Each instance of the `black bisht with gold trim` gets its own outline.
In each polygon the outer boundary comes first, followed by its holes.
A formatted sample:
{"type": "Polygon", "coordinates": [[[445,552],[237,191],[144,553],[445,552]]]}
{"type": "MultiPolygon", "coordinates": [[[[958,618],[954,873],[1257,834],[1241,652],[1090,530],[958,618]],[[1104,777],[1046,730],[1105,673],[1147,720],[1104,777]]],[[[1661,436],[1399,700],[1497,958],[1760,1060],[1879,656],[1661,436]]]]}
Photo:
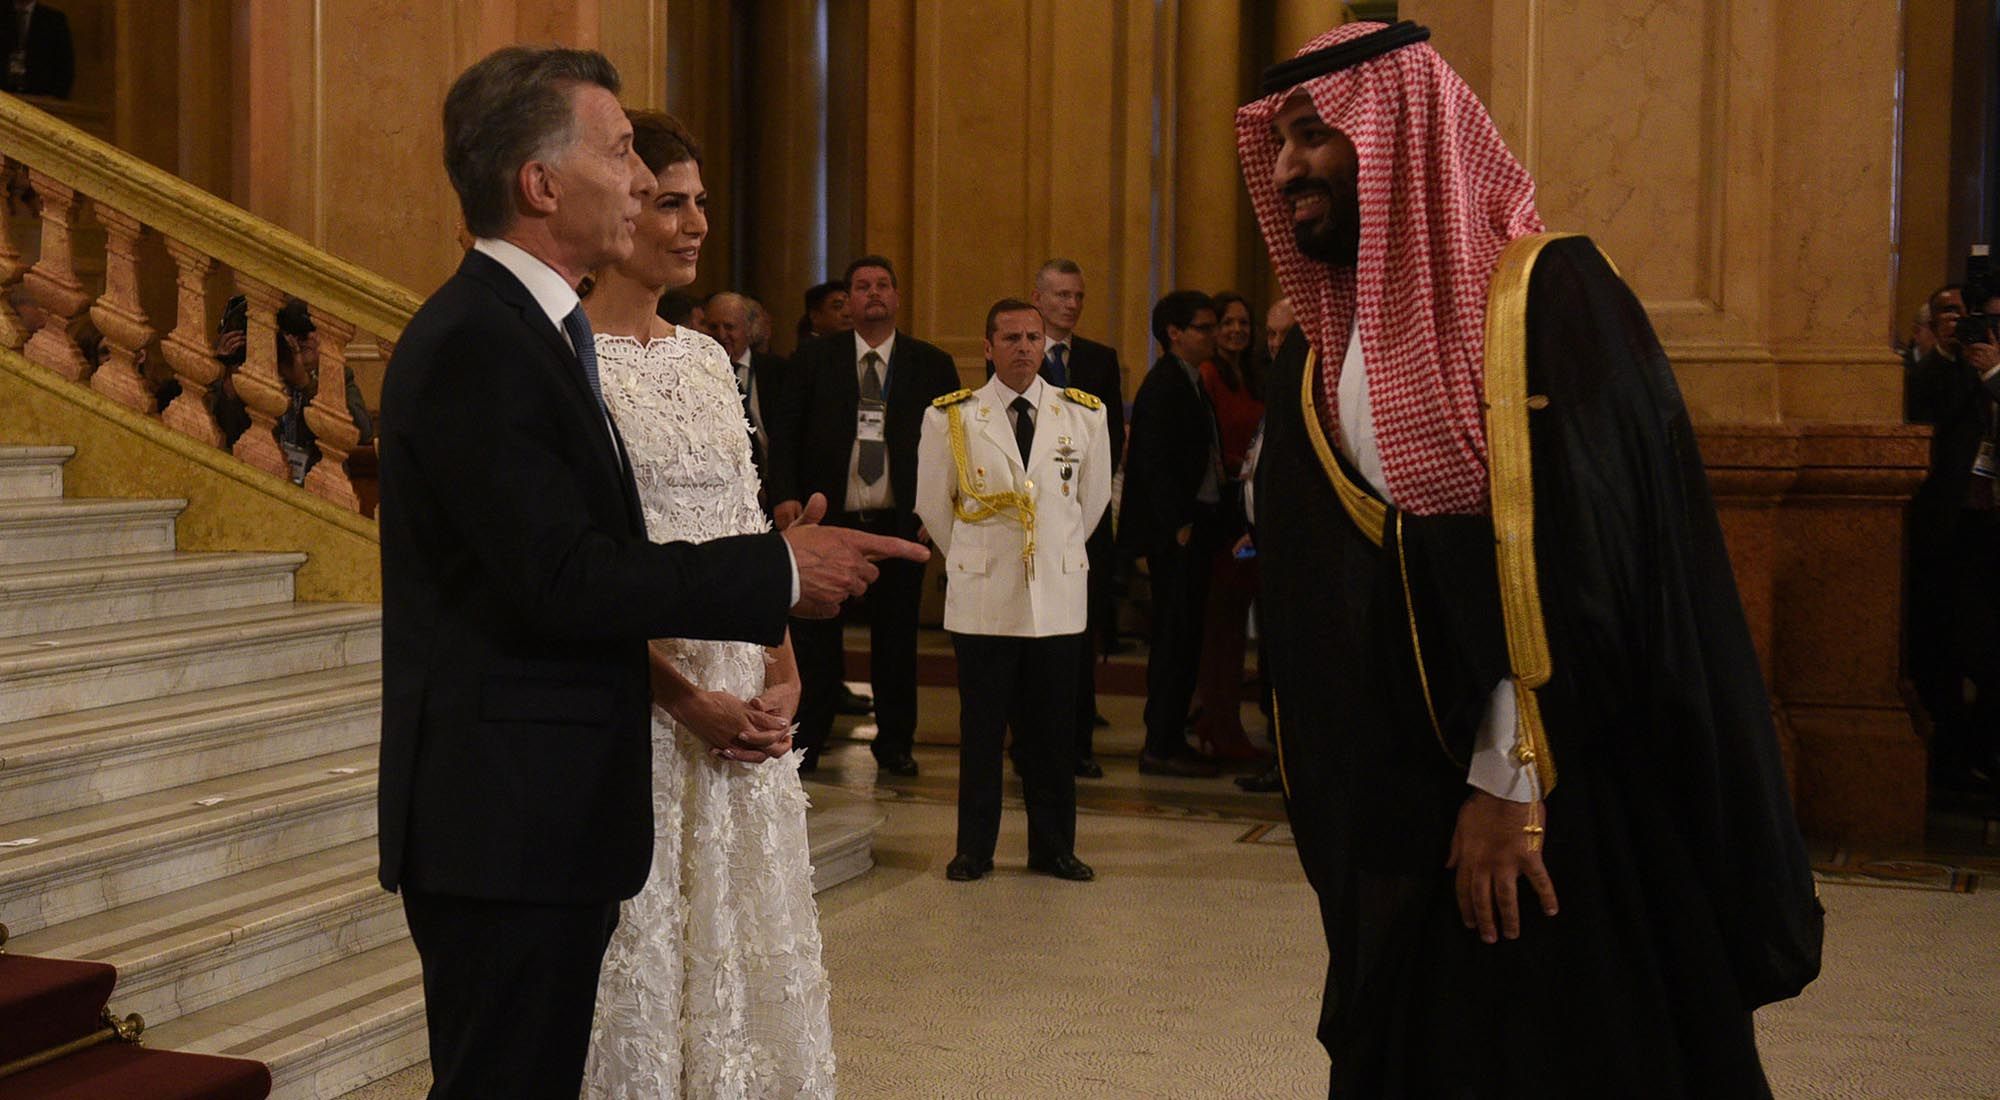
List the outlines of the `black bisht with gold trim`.
{"type": "MultiPolygon", "coordinates": [[[[1537,695],[1551,771],[1545,854],[1562,912],[1544,919],[1523,883],[1523,938],[1488,947],[1461,926],[1446,860],[1477,727],[1498,681],[1515,675],[1491,516],[1410,516],[1380,505],[1381,543],[1361,531],[1336,493],[1338,454],[1315,447],[1305,340],[1295,333],[1273,365],[1258,489],[1264,616],[1290,814],[1305,869],[1319,895],[1331,956],[1320,1034],[1333,1058],[1333,1095],[1370,1097],[1501,1096],[1739,1097],[1768,1095],[1753,1043],[1751,1009],[1795,994],[1817,974],[1823,919],[1792,810],[1769,704],[1685,406],[1640,303],[1585,237],[1549,241],[1508,302],[1499,289],[1488,322],[1508,308],[1524,326],[1534,562],[1550,667],[1537,695]]],[[[1489,452],[1507,444],[1489,418],[1489,452]]],[[[1496,484],[1495,516],[1511,506],[1496,484]]]]}

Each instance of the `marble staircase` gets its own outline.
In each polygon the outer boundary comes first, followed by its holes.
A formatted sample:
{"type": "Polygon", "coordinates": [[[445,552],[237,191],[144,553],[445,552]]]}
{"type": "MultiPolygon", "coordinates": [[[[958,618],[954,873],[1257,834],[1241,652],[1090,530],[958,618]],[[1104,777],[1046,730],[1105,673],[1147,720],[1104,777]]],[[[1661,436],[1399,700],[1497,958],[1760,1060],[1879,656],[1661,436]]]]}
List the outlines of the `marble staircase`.
{"type": "MultiPolygon", "coordinates": [[[[10,952],[109,962],[120,971],[112,1008],[144,1015],[151,1046],[256,1059],[270,1065],[278,1100],[335,1098],[425,1057],[420,974],[397,901],[375,883],[375,799],[380,690],[380,618],[376,606],[294,603],[293,576],[304,554],[177,552],[173,524],[184,502],[65,499],[60,472],[70,448],[0,446],[0,921],[11,930],[10,952]]],[[[817,889],[867,871],[878,813],[870,801],[815,787],[811,826],[817,889]]]]}

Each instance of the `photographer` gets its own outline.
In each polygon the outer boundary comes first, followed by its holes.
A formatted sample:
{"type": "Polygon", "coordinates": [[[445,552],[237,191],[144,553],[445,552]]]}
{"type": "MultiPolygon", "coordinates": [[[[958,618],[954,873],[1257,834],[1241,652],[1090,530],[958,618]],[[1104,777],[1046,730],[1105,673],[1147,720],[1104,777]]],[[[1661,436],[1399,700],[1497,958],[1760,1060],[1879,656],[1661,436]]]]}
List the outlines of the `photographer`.
{"type": "Polygon", "coordinates": [[[2000,478],[1996,444],[2000,428],[2000,293],[1975,292],[1976,312],[1967,312],[1964,288],[1947,285],[1929,299],[1935,348],[1914,367],[1909,378],[1908,419],[1933,426],[1930,470],[1912,506],[1910,610],[1911,674],[1933,723],[1932,764],[1934,782],[1951,789],[1993,791],[2000,772],[2000,512],[1996,512],[1996,478],[2000,478]],[[1975,702],[1966,703],[1965,681],[1975,685],[1975,702]]]}

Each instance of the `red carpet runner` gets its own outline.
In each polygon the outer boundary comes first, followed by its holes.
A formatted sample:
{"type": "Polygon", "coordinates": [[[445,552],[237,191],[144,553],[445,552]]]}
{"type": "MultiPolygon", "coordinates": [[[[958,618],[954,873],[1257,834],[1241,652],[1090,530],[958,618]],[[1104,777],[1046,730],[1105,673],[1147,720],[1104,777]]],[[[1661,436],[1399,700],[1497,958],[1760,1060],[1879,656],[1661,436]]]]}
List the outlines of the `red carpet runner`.
{"type": "Polygon", "coordinates": [[[0,1074],[0,1100],[265,1100],[272,1084],[267,1068],[258,1062],[155,1050],[112,1039],[9,1074],[7,1068],[74,1041],[110,1030],[103,1013],[116,981],[115,969],[102,964],[0,954],[0,1074]]]}

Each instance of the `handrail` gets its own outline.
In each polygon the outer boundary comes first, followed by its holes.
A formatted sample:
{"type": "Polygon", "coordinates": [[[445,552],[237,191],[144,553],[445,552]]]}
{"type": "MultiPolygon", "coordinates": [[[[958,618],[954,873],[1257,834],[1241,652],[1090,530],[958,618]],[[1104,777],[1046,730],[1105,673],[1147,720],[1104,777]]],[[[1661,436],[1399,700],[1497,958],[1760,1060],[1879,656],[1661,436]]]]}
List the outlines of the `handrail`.
{"type": "Polygon", "coordinates": [[[255,280],[283,288],[383,339],[394,341],[423,301],[417,293],[335,256],[301,238],[8,94],[0,94],[0,154],[27,164],[79,192],[106,203],[255,280]]]}

